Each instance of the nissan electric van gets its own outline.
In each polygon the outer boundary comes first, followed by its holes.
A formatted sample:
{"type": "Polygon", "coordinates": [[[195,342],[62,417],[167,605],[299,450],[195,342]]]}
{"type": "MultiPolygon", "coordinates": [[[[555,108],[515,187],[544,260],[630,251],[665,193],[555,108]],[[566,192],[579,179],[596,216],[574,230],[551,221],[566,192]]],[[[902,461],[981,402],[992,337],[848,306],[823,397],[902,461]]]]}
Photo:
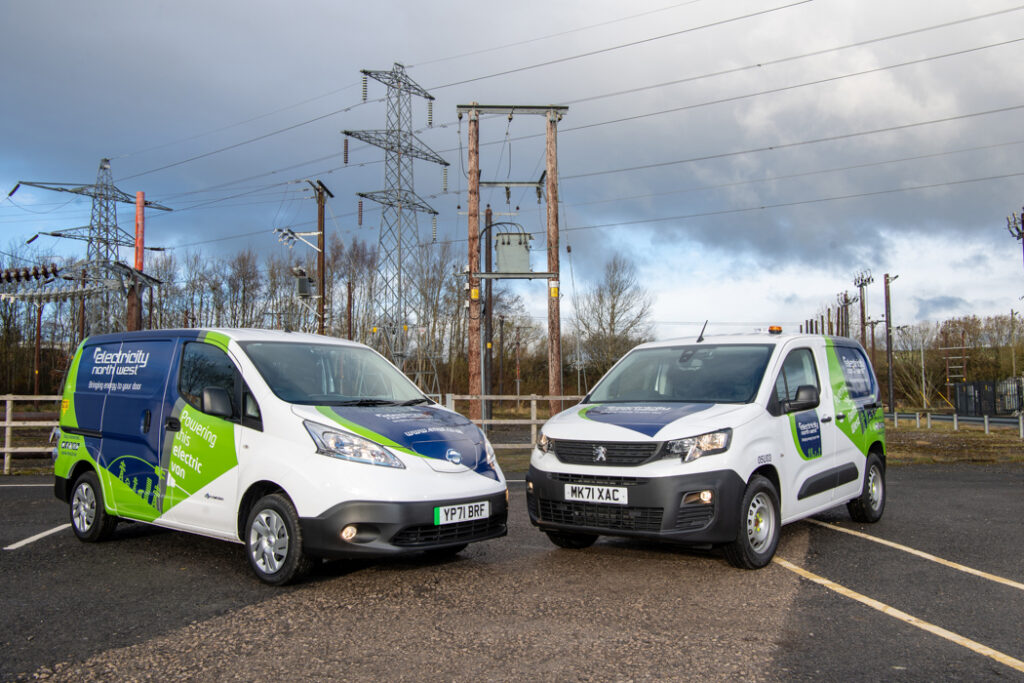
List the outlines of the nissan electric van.
{"type": "Polygon", "coordinates": [[[488,440],[471,421],[434,403],[382,356],[364,345],[320,336],[270,331],[225,329],[152,331],[90,337],[78,347],[65,385],[59,423],[60,435],[55,466],[55,494],[70,505],[72,529],[82,541],[99,541],[110,535],[119,520],[134,520],[244,544],[251,567],[262,581],[279,585],[301,576],[316,558],[375,557],[420,551],[441,555],[459,553],[468,543],[506,535],[507,493],[505,480],[488,440]]]}
{"type": "Polygon", "coordinates": [[[568,548],[587,548],[600,535],[630,536],[723,547],[730,564],[750,569],[764,567],[775,554],[780,526],[845,503],[854,521],[874,522],[881,518],[885,503],[885,447],[884,422],[875,375],[864,350],[852,339],[806,335],[783,335],[774,327],[770,333],[677,340],[640,345],[623,357],[578,405],[555,416],[544,425],[532,456],[527,481],[527,501],[530,518],[556,545],[568,548]]]}

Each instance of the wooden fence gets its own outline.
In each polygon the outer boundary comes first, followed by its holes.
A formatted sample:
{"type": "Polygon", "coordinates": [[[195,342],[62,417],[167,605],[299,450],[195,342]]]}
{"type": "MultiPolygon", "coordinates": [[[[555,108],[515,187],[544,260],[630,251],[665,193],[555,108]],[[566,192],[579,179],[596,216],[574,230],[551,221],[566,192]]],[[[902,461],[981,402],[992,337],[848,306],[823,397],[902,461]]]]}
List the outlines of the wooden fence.
{"type": "Polygon", "coordinates": [[[526,396],[518,395],[457,395],[449,394],[445,405],[452,410],[457,410],[456,401],[480,401],[481,399],[492,402],[497,401],[517,402],[521,403],[530,402],[530,419],[493,419],[473,420],[476,424],[485,428],[489,425],[509,425],[530,426],[531,438],[529,443],[492,443],[493,449],[517,449],[532,448],[537,442],[538,427],[546,422],[547,418],[538,420],[537,407],[538,402],[557,401],[563,401],[565,408],[571,407],[580,401],[584,397],[575,395],[553,396],[530,395],[526,396]]]}

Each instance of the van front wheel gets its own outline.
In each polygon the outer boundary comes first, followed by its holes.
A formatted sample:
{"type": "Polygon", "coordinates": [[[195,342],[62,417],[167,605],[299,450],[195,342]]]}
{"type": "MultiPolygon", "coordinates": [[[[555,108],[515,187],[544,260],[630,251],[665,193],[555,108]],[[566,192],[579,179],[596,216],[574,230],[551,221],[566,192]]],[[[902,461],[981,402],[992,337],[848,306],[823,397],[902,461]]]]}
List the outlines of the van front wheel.
{"type": "Polygon", "coordinates": [[[854,521],[864,523],[876,523],[883,515],[885,504],[885,479],[884,468],[878,455],[872,452],[867,456],[862,492],[860,496],[848,502],[847,506],[849,514],[854,521]]]}
{"type": "Polygon", "coordinates": [[[724,547],[726,558],[734,567],[745,569],[758,569],[767,565],[773,557],[779,541],[780,529],[779,498],[774,485],[766,478],[756,474],[750,481],[746,489],[740,509],[740,523],[736,539],[724,547]]]}
{"type": "Polygon", "coordinates": [[[69,506],[70,517],[72,528],[77,538],[85,542],[96,542],[104,540],[112,534],[117,524],[117,518],[107,513],[104,506],[102,490],[96,472],[89,470],[80,475],[75,482],[69,506]]]}
{"type": "Polygon", "coordinates": [[[291,501],[283,495],[275,493],[263,497],[251,508],[246,527],[246,540],[247,556],[252,569],[261,580],[272,585],[282,585],[301,578],[312,567],[312,561],[303,553],[303,541],[297,513],[291,501]]]}

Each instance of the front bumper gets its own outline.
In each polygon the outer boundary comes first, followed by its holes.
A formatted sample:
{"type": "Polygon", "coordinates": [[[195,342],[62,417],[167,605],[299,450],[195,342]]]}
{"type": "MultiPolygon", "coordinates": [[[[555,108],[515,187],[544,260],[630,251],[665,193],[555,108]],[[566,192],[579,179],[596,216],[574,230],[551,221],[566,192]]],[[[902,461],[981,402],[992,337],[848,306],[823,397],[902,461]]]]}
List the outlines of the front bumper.
{"type": "Polygon", "coordinates": [[[735,540],[739,527],[740,507],[746,484],[734,471],[727,470],[662,477],[637,476],[633,471],[629,475],[608,472],[606,467],[601,474],[572,474],[539,470],[531,465],[527,478],[527,506],[531,522],[543,530],[648,538],[698,544],[726,543],[735,540]],[[628,496],[628,505],[599,502],[582,502],[566,499],[566,485],[573,485],[626,488],[628,496]],[[711,491],[712,498],[710,503],[691,500],[702,491],[711,491]]]}
{"type": "Polygon", "coordinates": [[[309,555],[331,558],[382,557],[450,547],[505,536],[507,532],[507,504],[505,491],[487,495],[456,499],[421,502],[390,502],[352,501],[338,504],[317,517],[300,518],[305,550],[309,555]],[[434,508],[481,501],[489,501],[490,513],[488,517],[472,521],[437,525],[434,521],[434,508]],[[350,524],[356,525],[359,531],[351,541],[341,539],[341,531],[350,524]]]}

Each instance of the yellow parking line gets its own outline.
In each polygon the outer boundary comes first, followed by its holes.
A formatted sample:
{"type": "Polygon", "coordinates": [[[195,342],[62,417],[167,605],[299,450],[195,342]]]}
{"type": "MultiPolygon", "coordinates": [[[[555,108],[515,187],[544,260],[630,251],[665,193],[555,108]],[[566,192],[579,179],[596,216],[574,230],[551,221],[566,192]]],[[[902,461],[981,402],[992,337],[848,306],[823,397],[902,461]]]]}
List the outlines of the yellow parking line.
{"type": "Polygon", "coordinates": [[[919,619],[902,611],[849,589],[830,580],[812,573],[782,558],[774,557],[773,562],[809,580],[888,615],[964,647],[976,653],[990,658],[1020,672],[1024,672],[1024,662],[960,635],[919,619]]]}
{"type": "Polygon", "coordinates": [[[947,560],[928,553],[893,542],[857,531],[812,519],[806,519],[804,521],[891,547],[939,564],[976,576],[1024,591],[1024,584],[947,560]]]}

